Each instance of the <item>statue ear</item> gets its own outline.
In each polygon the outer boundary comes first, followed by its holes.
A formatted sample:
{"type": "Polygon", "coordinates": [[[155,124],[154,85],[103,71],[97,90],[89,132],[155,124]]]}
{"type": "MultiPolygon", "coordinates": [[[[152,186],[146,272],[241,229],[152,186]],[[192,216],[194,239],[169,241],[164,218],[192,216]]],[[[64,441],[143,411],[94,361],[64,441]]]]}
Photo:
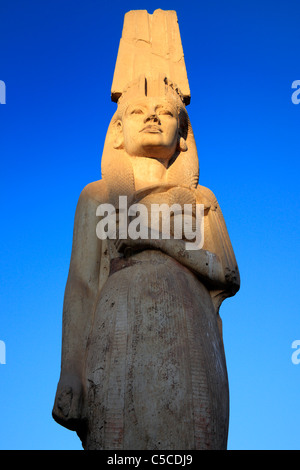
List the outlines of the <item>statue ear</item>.
{"type": "Polygon", "coordinates": [[[179,150],[183,152],[185,152],[189,149],[188,148],[186,141],[183,137],[180,137],[179,139],[178,146],[179,150]]]}
{"type": "Polygon", "coordinates": [[[116,149],[120,149],[124,148],[124,142],[123,133],[122,122],[119,120],[115,122],[114,129],[114,140],[113,147],[116,149]]]}

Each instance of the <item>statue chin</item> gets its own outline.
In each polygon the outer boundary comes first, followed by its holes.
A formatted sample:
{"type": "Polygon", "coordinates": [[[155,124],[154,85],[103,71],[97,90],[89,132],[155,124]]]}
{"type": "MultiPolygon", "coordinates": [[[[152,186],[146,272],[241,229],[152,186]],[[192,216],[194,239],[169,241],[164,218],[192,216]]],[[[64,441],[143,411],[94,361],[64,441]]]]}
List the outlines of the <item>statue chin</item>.
{"type": "Polygon", "coordinates": [[[171,152],[169,148],[164,148],[156,146],[147,146],[146,148],[140,149],[140,151],[134,154],[130,154],[127,152],[130,157],[155,159],[160,161],[166,163],[166,164],[172,159],[176,152],[172,150],[171,152]]]}

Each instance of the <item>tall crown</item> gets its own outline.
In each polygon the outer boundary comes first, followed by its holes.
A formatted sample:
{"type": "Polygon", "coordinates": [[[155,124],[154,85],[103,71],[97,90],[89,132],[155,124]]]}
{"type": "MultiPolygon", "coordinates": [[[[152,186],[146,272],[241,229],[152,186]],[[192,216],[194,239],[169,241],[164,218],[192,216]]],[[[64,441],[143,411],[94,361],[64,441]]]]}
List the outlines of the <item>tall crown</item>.
{"type": "Polygon", "coordinates": [[[120,102],[120,97],[124,94],[134,90],[136,96],[141,93],[145,96],[159,96],[163,95],[171,88],[176,92],[186,106],[190,101],[190,92],[180,35],[176,11],[155,10],[152,15],[143,10],[136,10],[125,13],[122,36],[119,47],[111,91],[111,97],[113,102],[120,102]]]}

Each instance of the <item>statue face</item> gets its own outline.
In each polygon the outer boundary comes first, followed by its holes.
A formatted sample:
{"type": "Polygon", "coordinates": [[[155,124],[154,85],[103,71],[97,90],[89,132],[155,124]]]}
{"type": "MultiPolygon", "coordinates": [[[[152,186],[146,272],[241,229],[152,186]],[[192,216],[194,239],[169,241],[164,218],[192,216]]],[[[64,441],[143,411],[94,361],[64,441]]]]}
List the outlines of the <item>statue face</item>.
{"type": "Polygon", "coordinates": [[[164,98],[159,98],[145,97],[145,98],[134,100],[127,107],[122,117],[122,121],[118,121],[119,133],[123,145],[128,154],[132,156],[142,156],[169,160],[174,154],[178,145],[179,137],[179,119],[176,106],[171,101],[164,98]]]}

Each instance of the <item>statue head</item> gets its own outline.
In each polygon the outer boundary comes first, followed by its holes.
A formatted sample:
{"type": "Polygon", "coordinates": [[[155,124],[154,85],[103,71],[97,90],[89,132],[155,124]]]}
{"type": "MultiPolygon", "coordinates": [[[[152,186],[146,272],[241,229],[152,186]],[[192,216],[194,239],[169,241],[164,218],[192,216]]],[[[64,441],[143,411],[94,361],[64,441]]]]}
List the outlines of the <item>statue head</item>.
{"type": "Polygon", "coordinates": [[[178,91],[165,79],[148,81],[144,77],[138,81],[133,83],[123,94],[118,104],[118,110],[115,118],[114,129],[115,135],[114,148],[119,149],[125,149],[126,153],[131,156],[139,156],[155,158],[169,162],[172,157],[177,153],[187,150],[186,140],[188,121],[185,107],[178,91]]]}
{"type": "Polygon", "coordinates": [[[112,200],[118,197],[118,194],[129,195],[134,191],[135,183],[131,160],[131,156],[154,158],[164,162],[167,169],[167,182],[171,187],[180,185],[190,188],[196,188],[199,175],[199,166],[196,145],[192,129],[181,92],[176,85],[163,76],[149,79],[142,76],[130,83],[119,98],[117,109],[109,125],[104,146],[101,164],[102,177],[106,180],[112,200]]]}

